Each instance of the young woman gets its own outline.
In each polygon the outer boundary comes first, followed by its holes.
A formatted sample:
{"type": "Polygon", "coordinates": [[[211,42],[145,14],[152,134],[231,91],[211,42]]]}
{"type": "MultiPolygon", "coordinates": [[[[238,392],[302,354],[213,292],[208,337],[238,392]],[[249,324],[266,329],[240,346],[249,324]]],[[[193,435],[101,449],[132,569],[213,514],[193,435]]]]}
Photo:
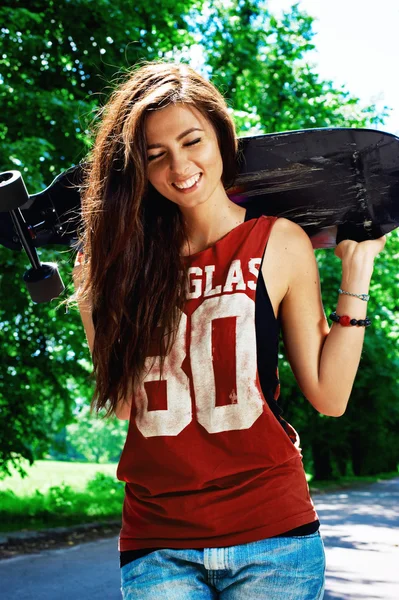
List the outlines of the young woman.
{"type": "Polygon", "coordinates": [[[276,402],[279,392],[277,364],[278,336],[281,328],[288,359],[302,392],[318,412],[337,417],[344,414],[359,363],[364,335],[367,302],[360,295],[368,293],[374,258],[383,247],[386,239],[358,243],[344,240],[335,251],[342,262],[342,283],[336,313],[360,321],[350,326],[345,318],[329,327],[322,306],[317,265],[310,240],[299,226],[283,218],[252,218],[246,210],[230,201],[225,191],[234,179],[237,145],[234,126],[221,94],[208,82],[184,64],[150,63],[130,73],[105,106],[88,166],[86,184],[82,194],[83,225],[81,239],[83,250],[73,271],[78,301],[93,360],[96,387],[92,405],[129,422],[129,430],[118,468],[118,478],[126,483],[120,544],[123,598],[146,600],[160,597],[176,600],[224,599],[315,600],[323,597],[325,560],[317,515],[310,497],[296,431],[282,419],[276,402]]]}

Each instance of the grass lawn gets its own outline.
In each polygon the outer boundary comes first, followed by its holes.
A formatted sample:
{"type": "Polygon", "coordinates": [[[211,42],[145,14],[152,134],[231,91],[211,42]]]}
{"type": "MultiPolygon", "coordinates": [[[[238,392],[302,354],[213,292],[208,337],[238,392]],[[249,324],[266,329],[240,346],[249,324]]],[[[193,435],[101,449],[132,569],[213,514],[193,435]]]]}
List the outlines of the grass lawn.
{"type": "Polygon", "coordinates": [[[0,528],[2,532],[29,529],[40,529],[86,523],[96,521],[102,522],[121,518],[124,489],[124,484],[116,479],[116,464],[97,464],[40,460],[31,467],[26,467],[27,475],[24,479],[16,472],[0,482],[0,528]]]}
{"type": "MultiPolygon", "coordinates": [[[[25,529],[43,529],[59,526],[65,526],[100,521],[120,520],[124,493],[124,485],[116,479],[116,464],[100,464],[40,460],[31,467],[27,467],[27,477],[23,478],[16,472],[0,482],[0,531],[15,531],[25,529]]],[[[307,475],[312,494],[360,487],[381,479],[388,479],[399,475],[398,473],[389,473],[368,477],[344,477],[337,481],[313,482],[311,476],[307,475]]]]}
{"type": "Polygon", "coordinates": [[[83,491],[88,481],[94,477],[97,472],[103,473],[116,478],[116,472],[117,464],[100,464],[43,460],[38,460],[31,467],[27,464],[25,468],[27,472],[27,477],[23,478],[16,472],[0,481],[0,491],[11,490],[18,496],[23,496],[31,494],[36,490],[45,493],[50,487],[59,486],[63,483],[71,486],[75,491],[83,491]]]}
{"type": "Polygon", "coordinates": [[[389,473],[383,473],[372,476],[350,476],[342,477],[336,480],[326,481],[312,481],[311,476],[308,481],[311,493],[315,493],[332,492],[341,490],[358,488],[383,480],[391,479],[399,476],[399,468],[398,471],[389,473]]]}

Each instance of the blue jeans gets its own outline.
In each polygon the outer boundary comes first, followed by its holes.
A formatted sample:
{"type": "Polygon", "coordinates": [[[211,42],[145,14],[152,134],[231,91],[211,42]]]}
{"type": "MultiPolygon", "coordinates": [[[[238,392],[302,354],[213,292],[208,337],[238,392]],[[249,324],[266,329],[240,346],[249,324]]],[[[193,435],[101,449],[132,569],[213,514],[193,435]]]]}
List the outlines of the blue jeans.
{"type": "Polygon", "coordinates": [[[255,542],[220,548],[190,549],[164,549],[154,551],[122,567],[121,572],[123,600],[208,600],[212,599],[229,600],[321,600],[324,594],[325,555],[323,542],[319,532],[304,536],[270,538],[255,542]]]}

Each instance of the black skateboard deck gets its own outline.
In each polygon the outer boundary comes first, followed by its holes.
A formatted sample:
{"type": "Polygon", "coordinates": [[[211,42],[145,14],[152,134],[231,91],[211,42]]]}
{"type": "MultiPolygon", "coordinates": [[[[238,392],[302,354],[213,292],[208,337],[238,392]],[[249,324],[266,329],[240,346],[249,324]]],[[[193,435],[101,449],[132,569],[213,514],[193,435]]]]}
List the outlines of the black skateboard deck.
{"type": "Polygon", "coordinates": [[[399,226],[399,137],[374,130],[341,128],[343,129],[318,129],[287,132],[242,139],[242,153],[240,163],[240,174],[230,196],[232,200],[251,209],[254,215],[262,214],[283,216],[301,225],[311,238],[314,248],[335,247],[343,238],[358,241],[378,238],[399,226]]]}
{"type": "MultiPolygon", "coordinates": [[[[399,137],[374,130],[341,128],[343,129],[312,129],[239,138],[239,173],[234,187],[229,190],[229,195],[233,201],[249,208],[254,215],[270,215],[283,216],[300,224],[312,239],[314,247],[333,247],[342,239],[350,238],[359,241],[379,237],[399,226],[399,137]]],[[[35,247],[51,244],[71,245],[76,237],[76,228],[79,222],[80,199],[78,186],[81,179],[81,167],[78,165],[61,174],[45,190],[25,198],[20,208],[30,230],[35,247]]],[[[9,214],[2,212],[15,205],[13,199],[5,201],[5,191],[13,185],[7,172],[0,175],[0,244],[12,249],[22,249],[9,214]]]]}
{"type": "MultiPolygon", "coordinates": [[[[301,225],[308,234],[315,248],[335,247],[343,238],[358,241],[378,238],[399,226],[399,138],[390,134],[368,129],[335,128],[302,130],[239,138],[238,173],[234,186],[228,190],[230,198],[250,211],[251,216],[269,215],[283,216],[301,225]]],[[[0,172],[0,244],[14,250],[25,249],[31,261],[35,248],[51,244],[73,246],[76,241],[76,230],[80,220],[80,202],[79,185],[82,180],[82,165],[77,165],[57,177],[45,190],[29,196],[18,171],[0,172]]]]}

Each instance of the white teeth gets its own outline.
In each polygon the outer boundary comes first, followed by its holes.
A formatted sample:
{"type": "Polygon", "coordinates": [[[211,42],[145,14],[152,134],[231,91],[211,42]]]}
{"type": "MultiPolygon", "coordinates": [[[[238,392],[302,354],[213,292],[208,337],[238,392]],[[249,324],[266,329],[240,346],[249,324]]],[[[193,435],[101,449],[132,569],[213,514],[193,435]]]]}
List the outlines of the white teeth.
{"type": "Polygon", "coordinates": [[[180,189],[186,189],[191,187],[199,180],[200,176],[200,174],[198,174],[193,177],[189,179],[184,182],[177,184],[179,183],[174,183],[175,186],[180,189]]]}

